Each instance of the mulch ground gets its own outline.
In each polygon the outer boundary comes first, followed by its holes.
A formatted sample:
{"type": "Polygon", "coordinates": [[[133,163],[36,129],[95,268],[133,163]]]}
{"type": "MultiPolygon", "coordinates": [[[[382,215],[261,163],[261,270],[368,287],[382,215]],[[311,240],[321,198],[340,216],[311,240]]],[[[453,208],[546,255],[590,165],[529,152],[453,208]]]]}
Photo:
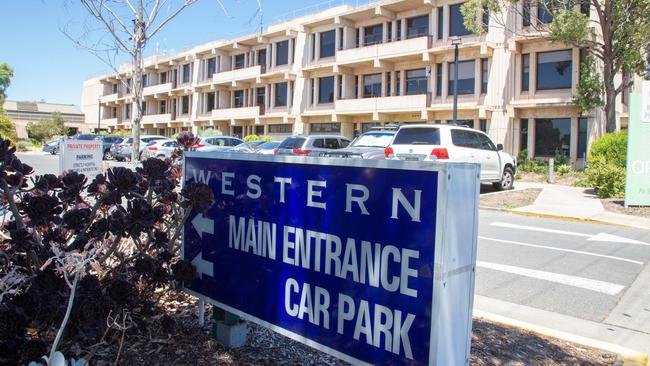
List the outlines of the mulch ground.
{"type": "MultiPolygon", "coordinates": [[[[577,186],[577,183],[586,179],[586,175],[582,172],[573,172],[563,175],[555,174],[553,184],[563,185],[570,186],[577,186]]],[[[544,183],[548,183],[547,179],[548,177],[547,173],[541,174],[543,173],[523,172],[519,171],[516,176],[515,185],[517,181],[525,182],[544,183]]]]}
{"type": "Polygon", "coordinates": [[[650,207],[632,207],[624,208],[624,199],[618,199],[614,198],[612,199],[601,199],[604,208],[608,211],[624,214],[639,216],[643,217],[650,218],[650,207]]]}
{"type": "MultiPolygon", "coordinates": [[[[211,322],[200,328],[197,323],[196,298],[182,294],[177,294],[169,298],[164,305],[166,314],[159,316],[146,326],[128,328],[121,343],[122,332],[118,330],[110,330],[102,341],[90,349],[94,352],[90,364],[100,366],[113,365],[117,358],[118,350],[122,344],[118,365],[144,365],[346,365],[342,361],[256,325],[250,324],[248,345],[238,349],[227,349],[211,338],[211,322]]],[[[508,327],[477,318],[473,325],[472,348],[470,364],[478,366],[489,365],[614,365],[616,355],[600,350],[589,348],[515,328],[508,327]]],[[[89,350],[81,350],[73,345],[67,345],[66,356],[88,356],[89,350]]],[[[209,308],[206,312],[206,320],[211,318],[209,308]]]]}
{"type": "Polygon", "coordinates": [[[543,189],[531,188],[529,189],[517,190],[501,192],[493,194],[483,195],[480,198],[480,205],[486,207],[510,209],[532,205],[535,201],[543,189]]]}

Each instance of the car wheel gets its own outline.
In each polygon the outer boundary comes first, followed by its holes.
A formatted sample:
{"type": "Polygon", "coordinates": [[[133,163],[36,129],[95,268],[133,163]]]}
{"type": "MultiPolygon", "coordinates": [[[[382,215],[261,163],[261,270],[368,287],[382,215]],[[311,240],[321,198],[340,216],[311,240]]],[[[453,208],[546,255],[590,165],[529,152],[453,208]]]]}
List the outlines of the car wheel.
{"type": "Polygon", "coordinates": [[[164,159],[167,157],[163,154],[159,154],[155,157],[157,158],[160,159],[164,159]]]}
{"type": "Polygon", "coordinates": [[[493,183],[493,187],[498,191],[509,190],[513,188],[514,180],[514,174],[512,168],[508,167],[507,166],[504,170],[502,177],[500,182],[497,182],[493,183]]]}
{"type": "Polygon", "coordinates": [[[56,149],[51,150],[51,155],[56,155],[57,153],[56,149]]]}

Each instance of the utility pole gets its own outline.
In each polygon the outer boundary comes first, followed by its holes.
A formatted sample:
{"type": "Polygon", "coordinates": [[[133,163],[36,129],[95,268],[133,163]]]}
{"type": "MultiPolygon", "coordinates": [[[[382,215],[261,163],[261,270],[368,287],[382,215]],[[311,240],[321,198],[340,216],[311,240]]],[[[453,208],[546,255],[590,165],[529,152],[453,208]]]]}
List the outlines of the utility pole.
{"type": "Polygon", "coordinates": [[[460,37],[452,37],[451,41],[454,46],[454,77],[453,100],[453,112],[452,121],[453,125],[457,125],[458,101],[458,79],[459,49],[459,45],[461,41],[460,37]]]}
{"type": "Polygon", "coordinates": [[[97,133],[98,135],[100,131],[101,113],[101,99],[98,99],[98,111],[97,128],[97,133]]]}

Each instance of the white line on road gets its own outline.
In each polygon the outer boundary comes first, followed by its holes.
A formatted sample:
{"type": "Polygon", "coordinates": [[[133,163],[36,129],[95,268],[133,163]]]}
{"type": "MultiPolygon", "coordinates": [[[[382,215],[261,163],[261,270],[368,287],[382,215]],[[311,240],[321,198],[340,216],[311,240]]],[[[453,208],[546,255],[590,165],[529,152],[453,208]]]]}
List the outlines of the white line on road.
{"type": "Polygon", "coordinates": [[[613,242],[635,244],[649,246],[650,244],[632,239],[622,237],[606,233],[590,234],[578,233],[576,232],[560,230],[544,228],[533,226],[521,225],[502,222],[494,222],[489,225],[494,226],[507,228],[533,231],[550,233],[581,237],[585,237],[589,241],[613,242]]]}
{"type": "Polygon", "coordinates": [[[643,262],[620,257],[606,255],[600,254],[577,250],[568,249],[548,246],[526,243],[517,241],[513,241],[500,239],[478,236],[479,239],[509,244],[529,247],[559,251],[579,254],[598,257],[616,260],[623,261],[640,265],[643,265],[643,262]]]}
{"type": "Polygon", "coordinates": [[[521,276],[543,280],[571,286],[602,293],[613,296],[617,294],[625,288],[625,286],[607,282],[580,277],[549,272],[536,270],[525,268],[481,261],[477,261],[476,264],[479,267],[515,274],[521,276]]]}

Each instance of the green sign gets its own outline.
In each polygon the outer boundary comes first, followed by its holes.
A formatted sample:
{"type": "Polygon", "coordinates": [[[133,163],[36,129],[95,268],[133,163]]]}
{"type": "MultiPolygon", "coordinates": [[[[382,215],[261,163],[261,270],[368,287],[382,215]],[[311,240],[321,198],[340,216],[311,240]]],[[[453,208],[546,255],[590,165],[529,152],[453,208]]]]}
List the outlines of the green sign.
{"type": "Polygon", "coordinates": [[[630,101],[628,131],[627,169],[625,193],[625,206],[650,206],[650,81],[644,81],[641,95],[637,94],[630,94],[630,101]]]}

